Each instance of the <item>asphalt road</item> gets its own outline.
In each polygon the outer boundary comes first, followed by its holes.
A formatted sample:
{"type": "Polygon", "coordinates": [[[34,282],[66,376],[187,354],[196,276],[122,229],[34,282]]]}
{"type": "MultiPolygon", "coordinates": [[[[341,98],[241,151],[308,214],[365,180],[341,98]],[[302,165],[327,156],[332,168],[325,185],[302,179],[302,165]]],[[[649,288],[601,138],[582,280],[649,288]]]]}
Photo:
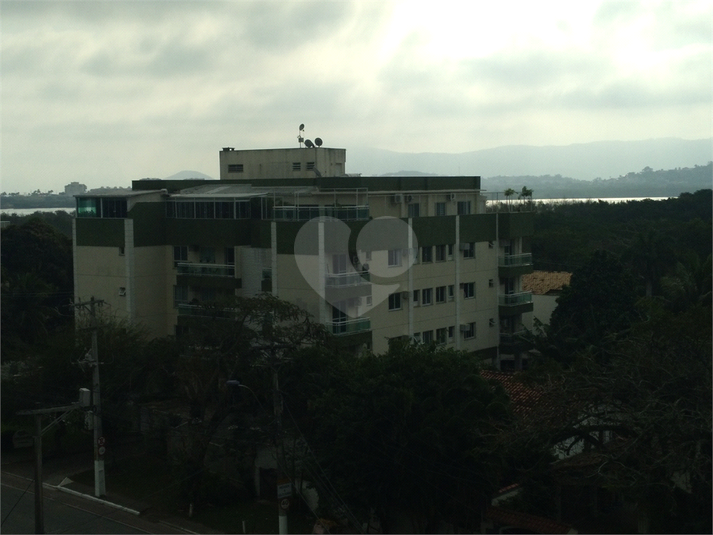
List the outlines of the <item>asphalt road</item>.
{"type": "MultiPolygon", "coordinates": [[[[44,525],[45,533],[112,534],[164,533],[178,533],[185,532],[174,526],[168,526],[101,504],[46,487],[43,491],[44,501],[44,525]]],[[[0,533],[35,533],[34,486],[30,480],[4,473],[2,479],[1,505],[2,523],[0,533]]]]}

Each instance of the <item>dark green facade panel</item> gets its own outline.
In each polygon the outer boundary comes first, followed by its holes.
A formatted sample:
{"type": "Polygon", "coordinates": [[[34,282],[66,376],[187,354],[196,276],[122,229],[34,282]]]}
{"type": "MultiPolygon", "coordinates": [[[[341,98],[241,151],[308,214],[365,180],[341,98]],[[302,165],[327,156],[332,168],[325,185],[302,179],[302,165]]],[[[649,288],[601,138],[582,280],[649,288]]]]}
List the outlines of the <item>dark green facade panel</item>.
{"type": "Polygon", "coordinates": [[[507,239],[525,236],[532,236],[534,233],[534,212],[508,212],[499,214],[499,239],[507,239]]]}
{"type": "Polygon", "coordinates": [[[125,247],[124,224],[124,219],[76,218],[76,246],[125,247]]]}
{"type": "Polygon", "coordinates": [[[187,219],[166,219],[165,243],[174,245],[181,244],[216,247],[247,245],[251,244],[251,220],[187,219]]]}
{"type": "Polygon", "coordinates": [[[496,214],[491,213],[483,214],[466,215],[460,216],[460,242],[464,243],[494,241],[496,238],[496,214]]]}
{"type": "Polygon", "coordinates": [[[499,277],[504,278],[509,278],[529,274],[533,272],[533,264],[528,264],[526,265],[503,266],[499,266],[498,271],[499,277]]]}
{"type": "Polygon", "coordinates": [[[177,285],[182,286],[187,286],[205,288],[228,289],[228,290],[241,288],[241,278],[201,276],[199,275],[185,275],[177,274],[177,285]]]}
{"type": "Polygon", "coordinates": [[[445,244],[454,244],[456,235],[455,228],[455,216],[444,216],[440,217],[421,217],[412,219],[412,227],[418,241],[418,246],[429,246],[445,244]]]}
{"type": "Polygon", "coordinates": [[[137,247],[166,245],[166,231],[165,204],[161,202],[147,202],[143,203],[137,203],[130,211],[128,215],[133,221],[134,225],[134,245],[137,247]]]}
{"type": "Polygon", "coordinates": [[[533,302],[516,305],[511,306],[499,305],[499,316],[504,317],[510,317],[515,316],[533,311],[533,302]]]}

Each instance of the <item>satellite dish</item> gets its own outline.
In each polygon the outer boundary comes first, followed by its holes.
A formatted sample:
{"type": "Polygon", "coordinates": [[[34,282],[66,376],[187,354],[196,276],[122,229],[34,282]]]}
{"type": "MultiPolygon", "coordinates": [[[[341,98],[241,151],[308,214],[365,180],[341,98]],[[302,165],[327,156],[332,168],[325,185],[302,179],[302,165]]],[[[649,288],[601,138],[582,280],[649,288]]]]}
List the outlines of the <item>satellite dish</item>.
{"type": "Polygon", "coordinates": [[[314,142],[317,147],[323,146],[322,145],[323,142],[321,138],[317,137],[314,142]]]}
{"type": "Polygon", "coordinates": [[[314,143],[311,140],[307,139],[304,142],[306,147],[308,148],[312,148],[314,147],[314,143]]]}
{"type": "Polygon", "coordinates": [[[305,127],[305,125],[304,124],[300,124],[299,129],[299,131],[303,131],[305,127]]]}

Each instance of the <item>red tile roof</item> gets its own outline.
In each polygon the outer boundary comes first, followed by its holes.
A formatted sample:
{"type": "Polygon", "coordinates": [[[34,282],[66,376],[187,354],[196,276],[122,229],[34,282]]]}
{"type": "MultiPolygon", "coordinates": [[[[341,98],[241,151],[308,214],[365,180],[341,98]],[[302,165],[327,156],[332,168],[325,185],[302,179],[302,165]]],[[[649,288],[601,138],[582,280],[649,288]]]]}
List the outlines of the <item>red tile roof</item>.
{"type": "Polygon", "coordinates": [[[545,295],[551,292],[558,292],[565,286],[570,284],[572,274],[567,272],[558,272],[534,271],[533,273],[522,275],[522,287],[524,291],[530,291],[534,294],[539,295],[545,295]]]}
{"type": "Polygon", "coordinates": [[[513,412],[518,415],[523,415],[531,411],[533,407],[544,399],[544,393],[521,382],[516,374],[490,370],[481,370],[481,376],[486,379],[499,381],[510,398],[513,408],[513,412]]]}

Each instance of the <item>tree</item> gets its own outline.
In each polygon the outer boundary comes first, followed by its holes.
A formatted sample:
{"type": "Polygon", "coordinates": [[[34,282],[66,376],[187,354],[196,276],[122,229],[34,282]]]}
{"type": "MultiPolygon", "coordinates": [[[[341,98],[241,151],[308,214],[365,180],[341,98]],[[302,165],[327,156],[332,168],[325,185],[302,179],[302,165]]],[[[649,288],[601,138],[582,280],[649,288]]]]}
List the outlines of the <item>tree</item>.
{"type": "Polygon", "coordinates": [[[310,403],[312,424],[308,429],[307,438],[342,499],[365,515],[375,510],[386,533],[391,516],[398,511],[409,513],[412,520],[412,528],[420,532],[434,532],[444,519],[473,529],[499,480],[503,470],[503,453],[496,445],[499,430],[510,418],[508,398],[502,389],[493,389],[479,374],[479,361],[458,351],[438,349],[435,345],[418,345],[394,344],[385,355],[343,360],[336,368],[337,383],[327,380],[325,391],[310,403]]]}
{"type": "Polygon", "coordinates": [[[529,199],[528,205],[531,205],[532,203],[533,190],[528,188],[525,186],[523,186],[521,191],[518,195],[518,199],[524,200],[529,199]]]}
{"type": "Polygon", "coordinates": [[[263,392],[271,392],[269,385],[280,367],[305,345],[317,343],[326,336],[323,327],[313,322],[309,314],[293,304],[278,299],[267,293],[251,298],[236,298],[230,302],[203,305],[202,317],[191,326],[189,331],[180,341],[182,352],[176,363],[175,385],[179,396],[185,403],[191,419],[185,437],[185,449],[178,460],[187,483],[186,492],[191,503],[198,505],[206,455],[211,440],[227,418],[237,414],[236,394],[228,382],[252,376],[257,381],[261,380],[254,369],[266,368],[274,374],[263,373],[261,378],[264,382],[261,389],[256,383],[252,385],[263,392]]]}
{"type": "Polygon", "coordinates": [[[628,328],[635,316],[636,295],[633,288],[633,279],[618,259],[604,250],[594,253],[587,264],[573,273],[569,285],[565,287],[557,301],[557,307],[552,313],[549,326],[545,327],[537,340],[538,349],[546,356],[564,364],[570,364],[578,352],[589,347],[596,347],[603,350],[611,337],[628,328]]]}
{"type": "Polygon", "coordinates": [[[506,198],[507,203],[508,207],[508,212],[510,209],[510,197],[511,197],[516,193],[514,189],[510,188],[508,188],[504,191],[504,195],[506,198]]]}
{"type": "Polygon", "coordinates": [[[626,336],[619,337],[610,348],[608,360],[604,362],[593,351],[583,350],[569,369],[549,370],[547,379],[540,373],[539,384],[549,392],[547,410],[532,414],[518,433],[523,439],[529,435],[546,436],[552,446],[565,443],[571,448],[581,447],[589,463],[580,463],[580,483],[597,485],[622,494],[629,502],[642,504],[648,512],[654,530],[658,532],[711,532],[711,472],[711,309],[698,304],[682,313],[667,312],[659,301],[643,300],[638,305],[641,321],[633,323],[626,336]]]}

